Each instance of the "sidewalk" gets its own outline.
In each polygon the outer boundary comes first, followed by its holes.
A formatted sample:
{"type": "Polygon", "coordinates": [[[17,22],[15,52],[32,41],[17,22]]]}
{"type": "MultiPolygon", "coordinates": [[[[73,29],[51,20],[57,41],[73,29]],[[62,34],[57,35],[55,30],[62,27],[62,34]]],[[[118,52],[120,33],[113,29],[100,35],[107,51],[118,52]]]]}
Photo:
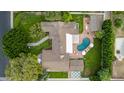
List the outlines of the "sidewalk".
{"type": "Polygon", "coordinates": [[[31,46],[38,46],[38,45],[43,43],[44,42],[49,39],[49,36],[47,36],[45,37],[39,41],[34,43],[29,43],[26,45],[31,46]]]}

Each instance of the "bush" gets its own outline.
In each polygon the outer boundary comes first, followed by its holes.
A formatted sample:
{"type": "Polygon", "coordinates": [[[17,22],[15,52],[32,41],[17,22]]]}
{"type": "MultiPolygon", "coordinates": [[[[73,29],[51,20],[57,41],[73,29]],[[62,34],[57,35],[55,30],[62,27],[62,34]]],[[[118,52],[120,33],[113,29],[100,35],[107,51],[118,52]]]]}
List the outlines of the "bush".
{"type": "Polygon", "coordinates": [[[2,44],[3,42],[3,48],[5,53],[9,58],[13,58],[19,56],[19,55],[21,52],[25,53],[29,52],[29,50],[27,46],[27,44],[30,40],[28,33],[22,28],[24,27],[18,27],[20,28],[15,28],[5,34],[3,37],[2,44]]]}
{"type": "Polygon", "coordinates": [[[66,22],[72,21],[72,15],[68,12],[62,12],[62,19],[65,23],[66,22]]]}
{"type": "Polygon", "coordinates": [[[111,76],[109,68],[104,68],[100,70],[97,72],[97,74],[99,78],[99,80],[110,80],[111,78],[111,76]]]}
{"type": "Polygon", "coordinates": [[[95,38],[102,39],[103,35],[103,32],[102,31],[97,31],[99,32],[96,32],[95,36],[97,37],[95,38]]]}
{"type": "Polygon", "coordinates": [[[121,27],[123,23],[122,19],[118,18],[114,20],[114,26],[118,28],[120,28],[121,27]]]}
{"type": "Polygon", "coordinates": [[[6,77],[10,80],[22,80],[20,81],[29,80],[38,80],[39,78],[40,76],[41,78],[42,73],[42,69],[40,64],[39,64],[37,60],[37,56],[29,54],[28,55],[22,54],[20,54],[19,57],[17,57],[13,59],[10,60],[10,62],[7,67],[5,73],[6,77]]]}

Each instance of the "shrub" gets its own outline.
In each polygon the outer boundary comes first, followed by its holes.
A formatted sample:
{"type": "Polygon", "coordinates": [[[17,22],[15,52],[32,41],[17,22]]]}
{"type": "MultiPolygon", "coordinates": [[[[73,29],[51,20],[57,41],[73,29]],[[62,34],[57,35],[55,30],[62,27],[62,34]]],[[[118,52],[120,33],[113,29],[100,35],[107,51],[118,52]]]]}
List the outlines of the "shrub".
{"type": "Polygon", "coordinates": [[[65,23],[66,22],[72,21],[72,15],[68,12],[62,12],[62,19],[65,23]]]}
{"type": "Polygon", "coordinates": [[[96,32],[95,36],[97,37],[95,38],[102,39],[103,35],[103,32],[102,31],[97,31],[99,32],[96,32]]]}
{"type": "Polygon", "coordinates": [[[114,26],[118,28],[120,28],[121,27],[123,23],[122,19],[118,18],[114,20],[114,26]]]}
{"type": "Polygon", "coordinates": [[[110,80],[111,78],[111,76],[109,68],[104,68],[100,70],[97,72],[97,73],[99,80],[110,80]]]}
{"type": "Polygon", "coordinates": [[[5,53],[8,57],[13,58],[19,56],[19,55],[21,52],[26,53],[29,51],[28,46],[27,48],[27,44],[30,40],[28,33],[22,28],[24,27],[18,27],[20,28],[15,28],[5,34],[2,41],[3,45],[3,48],[5,53]]]}
{"type": "Polygon", "coordinates": [[[10,80],[38,80],[41,75],[42,75],[42,71],[41,66],[38,62],[37,60],[37,56],[29,54],[28,55],[22,54],[20,54],[18,58],[17,56],[16,58],[10,60],[10,62],[7,67],[5,73],[6,77],[10,80]]]}

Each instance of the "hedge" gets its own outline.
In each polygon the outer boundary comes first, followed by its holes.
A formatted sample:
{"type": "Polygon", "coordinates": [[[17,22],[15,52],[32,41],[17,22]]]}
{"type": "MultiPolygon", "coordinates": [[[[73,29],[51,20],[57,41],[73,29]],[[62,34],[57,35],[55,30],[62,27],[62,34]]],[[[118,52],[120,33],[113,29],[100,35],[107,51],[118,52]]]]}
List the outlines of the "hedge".
{"type": "Polygon", "coordinates": [[[105,68],[109,67],[111,71],[112,60],[113,62],[114,56],[114,38],[115,40],[114,32],[112,28],[112,24],[111,20],[105,20],[103,23],[102,28],[104,32],[103,38],[102,41],[102,58],[101,63],[102,61],[102,67],[105,68]]]}

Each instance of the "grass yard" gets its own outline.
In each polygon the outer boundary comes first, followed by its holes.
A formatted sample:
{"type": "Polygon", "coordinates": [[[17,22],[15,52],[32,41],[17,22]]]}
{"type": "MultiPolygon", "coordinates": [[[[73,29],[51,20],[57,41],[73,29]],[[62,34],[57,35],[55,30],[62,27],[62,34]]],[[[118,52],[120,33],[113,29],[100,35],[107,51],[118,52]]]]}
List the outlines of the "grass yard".
{"type": "Polygon", "coordinates": [[[94,47],[85,55],[83,61],[84,59],[84,69],[83,76],[87,76],[85,77],[92,75],[99,69],[101,61],[101,41],[98,39],[94,39],[94,47]]]}
{"type": "Polygon", "coordinates": [[[30,52],[33,54],[37,55],[41,53],[42,51],[42,49],[47,49],[52,47],[52,43],[51,45],[52,41],[50,40],[48,40],[43,43],[37,46],[34,46],[30,48],[30,52]]]}
{"type": "Polygon", "coordinates": [[[83,31],[83,21],[84,15],[82,15],[72,14],[72,16],[73,20],[79,24],[79,33],[82,33],[83,31]]]}
{"type": "Polygon", "coordinates": [[[68,72],[48,72],[48,78],[68,78],[68,72]]]}
{"type": "Polygon", "coordinates": [[[23,25],[26,30],[27,30],[33,25],[42,21],[42,17],[34,14],[33,13],[25,12],[18,12],[14,13],[15,18],[14,16],[14,27],[18,27],[18,25],[23,25]]]}

